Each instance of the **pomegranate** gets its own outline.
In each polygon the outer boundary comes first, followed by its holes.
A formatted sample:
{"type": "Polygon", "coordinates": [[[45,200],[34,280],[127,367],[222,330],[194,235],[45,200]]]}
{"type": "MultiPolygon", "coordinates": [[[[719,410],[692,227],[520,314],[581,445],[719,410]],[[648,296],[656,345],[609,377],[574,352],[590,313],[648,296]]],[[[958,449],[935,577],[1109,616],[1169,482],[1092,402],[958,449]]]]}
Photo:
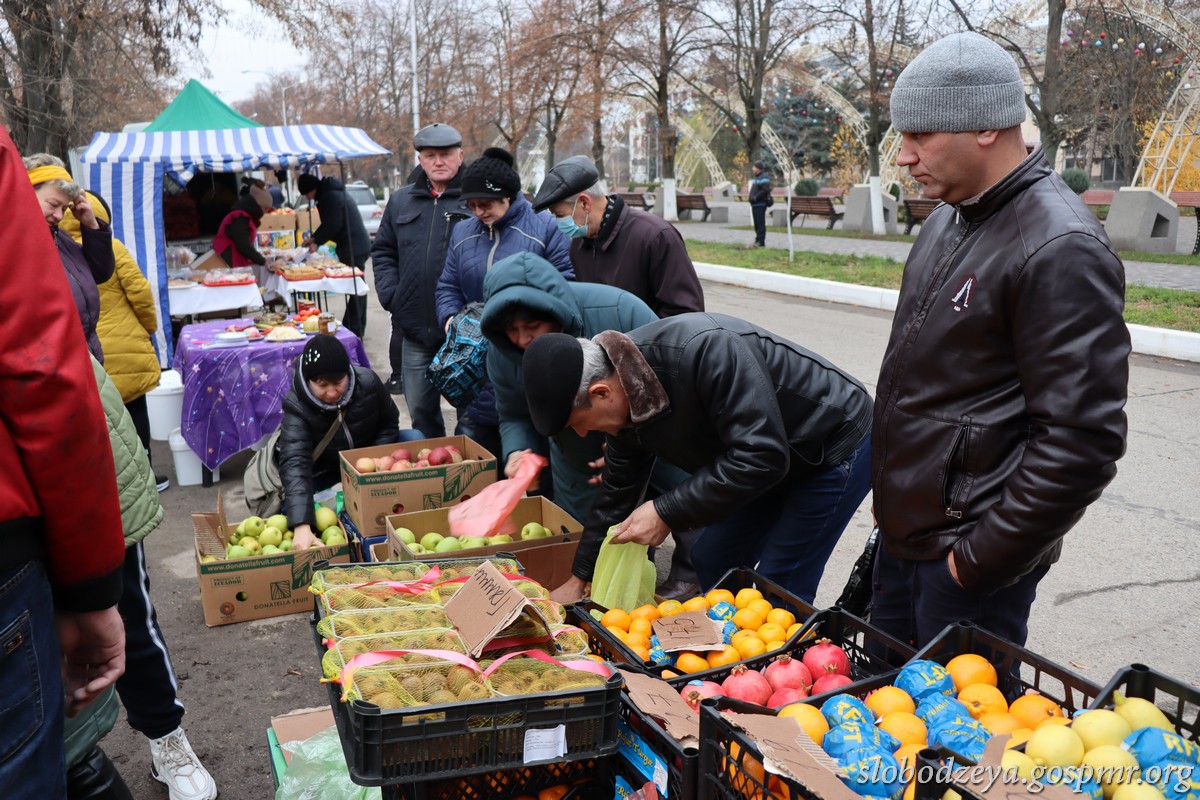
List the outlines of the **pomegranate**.
{"type": "Polygon", "coordinates": [[[829,639],[821,639],[814,645],[806,650],[802,659],[803,665],[807,667],[813,679],[818,679],[827,674],[833,673],[850,676],[850,664],[848,656],[842,648],[831,643],[829,639]]]}
{"type": "Polygon", "coordinates": [[[759,672],[747,669],[745,665],[736,665],[730,675],[722,682],[721,687],[726,696],[763,706],[769,699],[774,691],[765,677],[759,672]]]}
{"type": "Polygon", "coordinates": [[[791,687],[780,689],[774,692],[767,702],[768,707],[776,708],[800,701],[808,697],[808,693],[804,689],[791,687]]]}
{"type": "Polygon", "coordinates": [[[725,695],[720,684],[710,681],[693,681],[683,687],[680,694],[684,701],[695,711],[699,712],[699,703],[703,698],[725,695]]]}
{"type": "Polygon", "coordinates": [[[775,691],[786,688],[796,688],[801,689],[806,693],[811,689],[813,682],[813,677],[808,668],[800,661],[792,659],[790,655],[784,654],[765,668],[763,674],[775,691]]]}
{"type": "Polygon", "coordinates": [[[845,686],[851,684],[852,680],[847,676],[836,673],[829,673],[816,680],[812,687],[812,695],[814,696],[835,690],[845,686]]]}

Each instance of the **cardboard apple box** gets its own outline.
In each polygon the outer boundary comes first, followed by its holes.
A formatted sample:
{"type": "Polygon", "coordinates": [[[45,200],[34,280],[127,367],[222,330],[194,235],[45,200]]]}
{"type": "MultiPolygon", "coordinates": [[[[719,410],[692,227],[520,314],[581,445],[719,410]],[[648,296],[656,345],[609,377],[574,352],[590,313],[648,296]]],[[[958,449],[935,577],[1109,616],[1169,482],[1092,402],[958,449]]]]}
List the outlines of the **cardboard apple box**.
{"type": "Polygon", "coordinates": [[[195,259],[188,267],[193,270],[209,270],[218,268],[229,269],[229,264],[214,250],[209,250],[195,259]]]}
{"type": "Polygon", "coordinates": [[[312,232],[316,230],[320,225],[320,215],[314,207],[313,209],[301,209],[296,211],[294,215],[296,221],[295,226],[297,233],[297,241],[298,243],[311,236],[312,232]]]}
{"type": "Polygon", "coordinates": [[[348,450],[340,452],[341,474],[345,509],[362,537],[369,538],[386,534],[385,518],[390,515],[452,506],[476,494],[497,479],[496,457],[470,438],[459,435],[348,450]],[[396,472],[359,473],[353,466],[362,457],[380,458],[402,447],[415,454],[423,448],[434,448],[453,444],[464,454],[463,462],[396,472]]]}
{"type": "Polygon", "coordinates": [[[409,528],[419,538],[429,532],[446,533],[449,529],[449,508],[387,516],[386,521],[389,551],[388,558],[395,561],[430,560],[463,557],[488,556],[503,552],[513,553],[524,567],[525,574],[547,588],[555,588],[567,579],[582,533],[582,525],[556,505],[542,497],[528,497],[520,500],[511,517],[518,530],[528,522],[537,522],[554,532],[555,536],[522,541],[517,534],[512,542],[443,553],[414,554],[395,532],[400,528],[409,528]]]}
{"type": "Polygon", "coordinates": [[[229,560],[223,560],[230,533],[236,528],[236,524],[230,525],[224,514],[222,497],[219,492],[217,513],[192,513],[201,604],[206,625],[210,627],[296,613],[312,613],[314,596],[308,591],[315,563],[325,560],[336,563],[349,563],[349,544],[229,560]],[[222,560],[203,564],[199,558],[212,554],[222,560]]]}
{"type": "Polygon", "coordinates": [[[296,742],[303,742],[318,733],[336,725],[332,710],[329,706],[318,708],[296,710],[280,716],[272,717],[268,737],[274,783],[277,790],[284,773],[294,754],[288,746],[296,742]]]}
{"type": "Polygon", "coordinates": [[[272,213],[264,214],[257,226],[258,231],[295,231],[297,226],[296,214],[272,213]]]}

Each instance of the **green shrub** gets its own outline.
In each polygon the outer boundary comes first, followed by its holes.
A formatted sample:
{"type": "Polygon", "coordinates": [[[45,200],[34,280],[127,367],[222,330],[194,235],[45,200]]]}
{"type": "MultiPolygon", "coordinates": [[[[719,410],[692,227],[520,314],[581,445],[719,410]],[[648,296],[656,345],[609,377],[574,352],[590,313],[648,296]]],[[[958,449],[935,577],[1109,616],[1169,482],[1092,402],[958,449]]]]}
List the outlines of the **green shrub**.
{"type": "Polygon", "coordinates": [[[795,184],[794,191],[797,196],[817,196],[820,188],[819,184],[815,179],[809,178],[802,178],[795,184]]]}
{"type": "Polygon", "coordinates": [[[1088,190],[1090,186],[1090,179],[1088,175],[1084,170],[1077,168],[1068,168],[1062,171],[1061,176],[1063,180],[1073,192],[1079,195],[1088,190]]]}

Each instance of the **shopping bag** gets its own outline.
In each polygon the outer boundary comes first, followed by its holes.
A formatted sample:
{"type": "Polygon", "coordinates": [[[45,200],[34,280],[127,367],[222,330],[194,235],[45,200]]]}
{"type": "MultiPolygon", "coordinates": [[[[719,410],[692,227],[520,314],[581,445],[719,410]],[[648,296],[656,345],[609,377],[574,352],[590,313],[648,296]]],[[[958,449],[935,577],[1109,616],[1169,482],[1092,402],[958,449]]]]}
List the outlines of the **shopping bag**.
{"type": "Polygon", "coordinates": [[[485,488],[473,497],[451,508],[449,512],[449,535],[457,537],[487,537],[495,535],[515,533],[518,529],[509,517],[526,492],[537,480],[539,474],[549,463],[545,457],[535,453],[527,453],[521,458],[514,477],[499,481],[485,488]]]}
{"type": "Polygon", "coordinates": [[[872,529],[862,553],[856,561],[846,584],[836,604],[850,613],[865,619],[871,602],[873,574],[878,547],[879,528],[876,526],[872,529]]]}
{"type": "Polygon", "coordinates": [[[486,360],[488,343],[482,332],[481,325],[482,303],[470,303],[451,319],[445,342],[433,358],[425,374],[430,383],[435,386],[451,405],[458,409],[465,408],[478,396],[486,380],[486,360]]]}

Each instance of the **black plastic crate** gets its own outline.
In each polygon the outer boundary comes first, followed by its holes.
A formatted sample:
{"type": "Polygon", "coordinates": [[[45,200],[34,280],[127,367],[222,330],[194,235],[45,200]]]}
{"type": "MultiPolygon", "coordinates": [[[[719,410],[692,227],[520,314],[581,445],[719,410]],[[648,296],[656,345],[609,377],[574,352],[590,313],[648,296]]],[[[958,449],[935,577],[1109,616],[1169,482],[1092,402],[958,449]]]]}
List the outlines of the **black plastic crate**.
{"type": "Polygon", "coordinates": [[[1111,707],[1115,691],[1129,697],[1137,697],[1151,701],[1163,711],[1180,735],[1194,742],[1200,742],[1200,689],[1185,684],[1142,664],[1133,664],[1118,671],[1101,692],[1091,708],[1111,707]]]}
{"type": "MultiPolygon", "coordinates": [[[[635,666],[658,675],[663,668],[648,662],[643,663],[635,654],[591,616],[591,611],[605,612],[605,607],[590,601],[584,601],[571,606],[571,615],[575,617],[575,624],[587,633],[594,652],[615,663],[635,666]]],[[[740,589],[755,588],[776,607],[792,611],[798,623],[805,624],[817,613],[817,609],[751,569],[738,566],[728,571],[712,589],[724,589],[736,594],[740,589]]],[[[802,631],[789,638],[786,645],[793,646],[801,635],[802,631]]]]}
{"type": "Polygon", "coordinates": [[[539,791],[561,784],[576,784],[581,781],[593,784],[574,786],[568,796],[575,798],[594,797],[612,800],[612,775],[608,763],[610,759],[589,759],[551,763],[537,766],[495,771],[448,780],[414,783],[397,787],[391,796],[405,800],[508,800],[519,795],[536,796],[539,791]]]}
{"type": "MultiPolygon", "coordinates": [[[[341,687],[333,682],[326,685],[351,779],[359,785],[376,786],[448,780],[530,766],[524,763],[524,730],[565,725],[568,753],[558,761],[564,762],[602,757],[614,753],[618,747],[617,728],[622,679],[616,671],[603,686],[585,689],[401,709],[383,709],[359,700],[341,701],[341,687]]],[[[310,618],[318,654],[326,650],[316,629],[317,616],[310,618]]]]}
{"type": "Polygon", "coordinates": [[[631,770],[634,777],[641,777],[644,781],[657,781],[655,772],[659,769],[665,770],[666,796],[669,800],[695,798],[696,792],[697,772],[700,754],[698,747],[685,747],[674,739],[656,720],[643,714],[633,703],[627,693],[622,693],[618,734],[621,747],[617,757],[625,761],[631,770]]]}
{"type": "MultiPolygon", "coordinates": [[[[773,710],[725,697],[703,699],[700,705],[700,759],[698,765],[698,783],[696,797],[700,800],[746,800],[775,797],[769,790],[771,776],[762,769],[763,755],[751,738],[722,718],[719,712],[728,710],[741,714],[777,715],[773,710]],[[738,754],[733,755],[735,743],[738,754]]],[[[779,778],[788,789],[791,800],[819,800],[816,796],[796,783],[781,776],[779,778]]],[[[798,734],[803,732],[797,727],[798,734]]]]}
{"type": "Polygon", "coordinates": [[[971,653],[986,657],[996,667],[999,687],[1005,694],[1009,702],[1031,690],[1038,692],[1066,708],[1068,714],[1091,707],[1102,691],[1101,687],[1074,672],[1023,647],[1015,644],[969,622],[959,622],[949,626],[917,653],[916,658],[935,661],[945,666],[956,655],[971,653]]]}

